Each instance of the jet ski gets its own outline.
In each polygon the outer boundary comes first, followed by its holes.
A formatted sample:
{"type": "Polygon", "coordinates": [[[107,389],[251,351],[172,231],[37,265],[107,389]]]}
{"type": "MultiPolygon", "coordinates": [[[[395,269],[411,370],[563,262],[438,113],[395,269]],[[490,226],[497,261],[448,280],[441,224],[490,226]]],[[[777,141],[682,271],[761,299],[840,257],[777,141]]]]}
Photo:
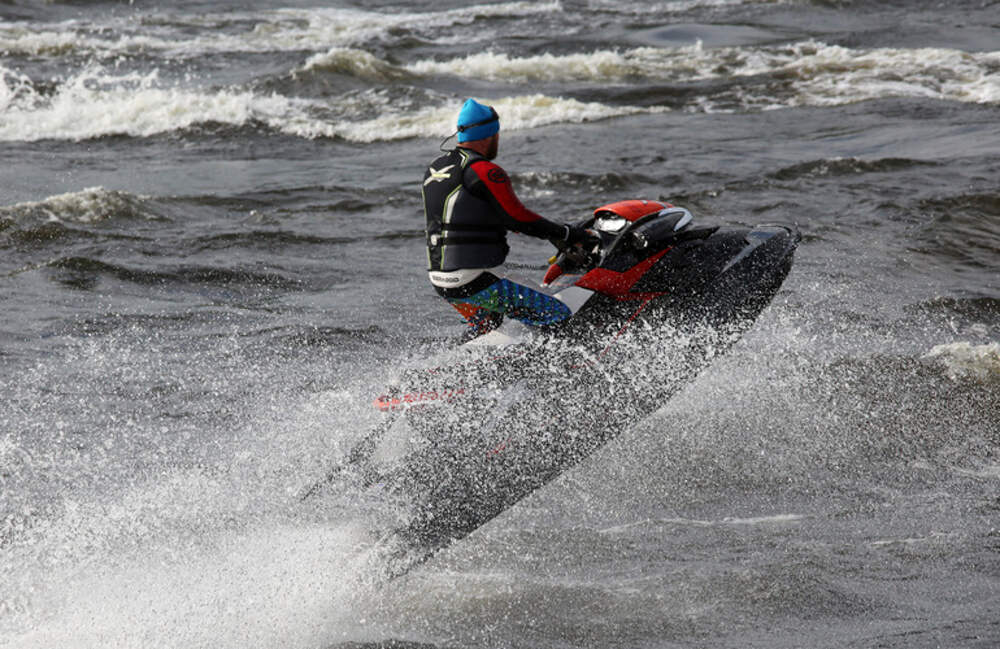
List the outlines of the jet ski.
{"type": "Polygon", "coordinates": [[[303,493],[303,499],[332,491],[369,504],[380,530],[376,564],[382,578],[394,578],[472,532],[645,418],[741,337],[775,295],[789,271],[800,235],[792,225],[770,224],[747,227],[697,226],[689,210],[656,201],[626,200],[599,207],[581,224],[595,232],[600,242],[593,249],[565,248],[551,261],[541,286],[570,306],[574,316],[557,325],[532,329],[511,321],[406,374],[395,387],[372,402],[383,418],[325,477],[303,493]]]}

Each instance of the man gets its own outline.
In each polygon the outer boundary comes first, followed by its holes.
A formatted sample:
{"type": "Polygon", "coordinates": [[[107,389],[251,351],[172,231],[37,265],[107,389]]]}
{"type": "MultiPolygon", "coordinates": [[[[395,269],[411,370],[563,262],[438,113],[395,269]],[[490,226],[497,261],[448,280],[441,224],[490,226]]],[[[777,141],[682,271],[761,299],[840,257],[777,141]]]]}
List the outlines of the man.
{"type": "Polygon", "coordinates": [[[458,118],[457,148],[434,160],[425,174],[422,189],[425,210],[429,277],[437,292],[464,316],[477,335],[499,327],[504,314],[531,325],[549,325],[568,318],[572,312],[556,298],[504,278],[500,269],[509,251],[505,234],[512,231],[571,245],[596,243],[596,235],[582,228],[552,222],[525,208],[515,194],[506,171],[491,161],[497,156],[499,137],[499,116],[493,108],[469,98],[461,108],[458,118]]]}

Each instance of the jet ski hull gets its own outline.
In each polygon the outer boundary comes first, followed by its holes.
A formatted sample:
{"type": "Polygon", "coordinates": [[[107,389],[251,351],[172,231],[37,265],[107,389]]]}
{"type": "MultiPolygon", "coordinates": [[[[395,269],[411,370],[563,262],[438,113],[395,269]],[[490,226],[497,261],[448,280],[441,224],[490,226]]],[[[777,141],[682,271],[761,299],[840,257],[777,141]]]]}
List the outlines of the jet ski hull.
{"type": "Polygon", "coordinates": [[[398,392],[381,403],[392,423],[358,472],[356,487],[388,505],[378,569],[386,578],[402,574],[450,543],[469,534],[648,416],[737,340],[773,298],[790,269],[799,234],[788,226],[764,226],[752,229],[712,231],[669,246],[623,294],[594,294],[576,317],[558,329],[536,333],[520,344],[493,346],[486,344],[465,345],[459,362],[412,373],[398,392]]]}

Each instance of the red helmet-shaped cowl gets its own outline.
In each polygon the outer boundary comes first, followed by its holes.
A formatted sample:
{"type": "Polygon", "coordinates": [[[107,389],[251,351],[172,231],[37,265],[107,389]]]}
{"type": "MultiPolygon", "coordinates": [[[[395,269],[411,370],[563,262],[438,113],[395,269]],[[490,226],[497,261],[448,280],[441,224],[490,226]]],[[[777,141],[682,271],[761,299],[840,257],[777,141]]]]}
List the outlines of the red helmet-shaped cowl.
{"type": "Polygon", "coordinates": [[[597,208],[594,212],[594,217],[600,217],[604,213],[610,213],[616,215],[629,221],[636,221],[642,217],[673,206],[669,204],[656,201],[646,200],[636,200],[635,199],[615,202],[597,208]]]}

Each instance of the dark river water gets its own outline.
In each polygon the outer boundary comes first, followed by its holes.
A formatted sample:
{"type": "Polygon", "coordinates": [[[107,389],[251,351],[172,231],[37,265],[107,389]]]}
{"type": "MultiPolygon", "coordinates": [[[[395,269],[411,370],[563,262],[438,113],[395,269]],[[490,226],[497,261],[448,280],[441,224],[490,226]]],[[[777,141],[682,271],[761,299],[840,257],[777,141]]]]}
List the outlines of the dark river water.
{"type": "MultiPolygon", "coordinates": [[[[1000,641],[1000,6],[992,1],[569,0],[550,2],[308,1],[0,2],[0,647],[305,647],[994,648],[1000,641]],[[373,424],[372,398],[407,365],[454,343],[463,325],[426,281],[420,179],[469,95],[496,106],[503,123],[500,157],[524,203],[555,221],[577,220],[598,205],[625,198],[660,199],[688,207],[702,223],[796,222],[803,233],[794,268],[774,302],[740,343],[616,441],[433,560],[381,589],[366,585],[364,529],[321,499],[300,505],[295,498],[373,424]]],[[[512,262],[540,267],[552,248],[539,240],[513,236],[512,262]]],[[[602,394],[594,407],[613,408],[629,394],[602,394]]]]}

